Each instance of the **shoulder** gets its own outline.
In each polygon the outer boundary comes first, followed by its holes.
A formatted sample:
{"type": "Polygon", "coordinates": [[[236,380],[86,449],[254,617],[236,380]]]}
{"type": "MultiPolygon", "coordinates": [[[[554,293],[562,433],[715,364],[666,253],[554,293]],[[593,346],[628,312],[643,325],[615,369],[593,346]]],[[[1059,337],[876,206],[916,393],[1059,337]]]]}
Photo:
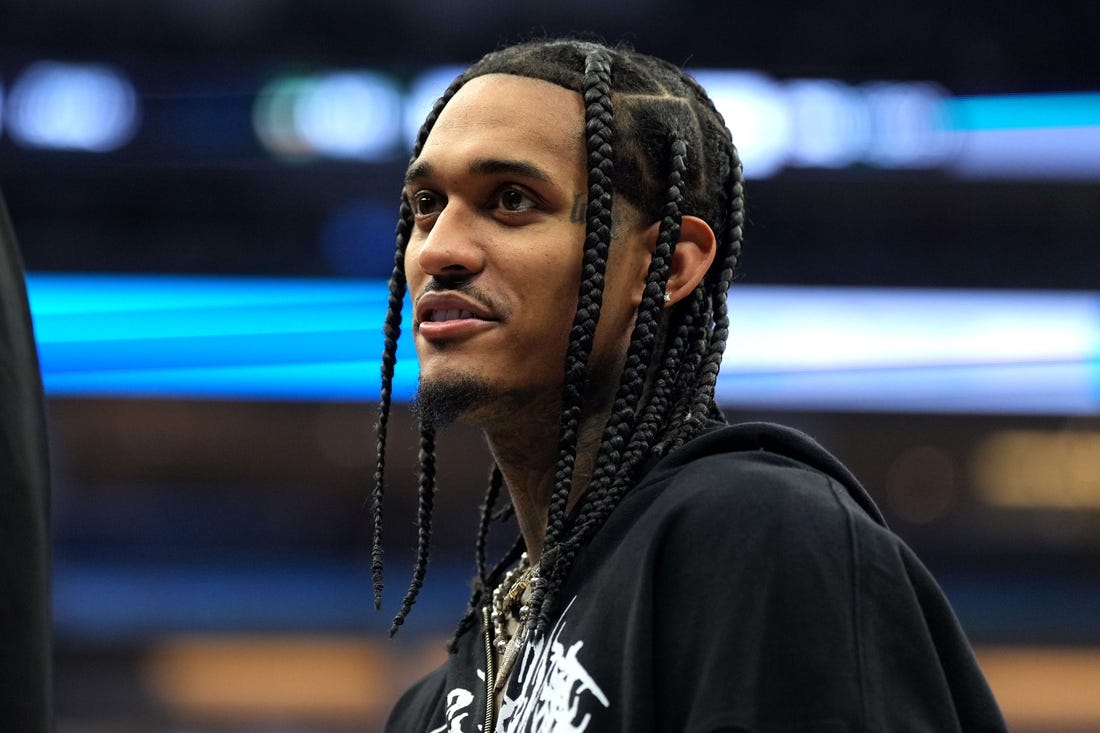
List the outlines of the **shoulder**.
{"type": "Polygon", "coordinates": [[[718,429],[692,442],[658,462],[641,481],[631,498],[638,519],[663,522],[673,529],[687,530],[726,541],[774,539],[778,530],[786,542],[812,541],[821,534],[847,534],[854,526],[866,532],[882,525],[881,516],[862,487],[840,463],[817,444],[796,432],[770,425],[762,436],[759,424],[718,429]]]}
{"type": "Polygon", "coordinates": [[[701,721],[749,721],[756,712],[740,707],[740,701],[753,701],[769,711],[783,710],[790,720],[859,721],[859,729],[886,730],[921,719],[929,730],[959,730],[954,707],[961,698],[990,699],[965,640],[938,586],[901,539],[887,528],[866,492],[839,462],[807,437],[769,425],[718,429],[655,462],[594,542],[593,563],[604,562],[609,570],[596,579],[600,588],[613,587],[633,605],[631,627],[648,631],[663,684],[672,690],[687,680],[684,716],[699,730],[714,729],[701,721]]]}
{"type": "MultiPolygon", "coordinates": [[[[902,539],[886,527],[867,492],[838,461],[812,441],[791,430],[778,445],[770,433],[761,439],[757,426],[719,429],[658,461],[620,505],[598,537],[595,553],[611,562],[646,560],[636,572],[650,573],[659,584],[685,587],[696,582],[715,583],[702,576],[720,569],[723,578],[769,585],[786,595],[812,599],[817,592],[839,593],[856,587],[882,589],[909,583],[913,555],[902,539]],[[873,585],[860,581],[873,575],[873,585]]],[[[734,588],[729,582],[719,587],[734,588]]]]}

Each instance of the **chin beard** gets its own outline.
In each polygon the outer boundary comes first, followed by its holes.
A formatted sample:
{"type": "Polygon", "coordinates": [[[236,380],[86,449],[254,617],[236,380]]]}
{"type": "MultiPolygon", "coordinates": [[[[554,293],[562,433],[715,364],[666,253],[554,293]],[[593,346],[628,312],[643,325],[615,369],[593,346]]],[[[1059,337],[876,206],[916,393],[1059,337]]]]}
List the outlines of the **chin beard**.
{"type": "Polygon", "coordinates": [[[490,402],[493,393],[490,387],[484,380],[465,375],[425,381],[421,378],[413,405],[413,410],[423,424],[438,428],[448,425],[490,402]]]}

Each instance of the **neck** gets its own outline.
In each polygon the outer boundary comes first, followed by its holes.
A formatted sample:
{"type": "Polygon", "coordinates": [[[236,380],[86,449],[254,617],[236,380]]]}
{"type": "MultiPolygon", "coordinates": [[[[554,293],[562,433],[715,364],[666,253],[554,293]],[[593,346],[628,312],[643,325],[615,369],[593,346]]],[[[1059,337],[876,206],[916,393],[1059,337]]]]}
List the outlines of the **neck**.
{"type": "MultiPolygon", "coordinates": [[[[539,561],[546,538],[549,506],[556,486],[555,475],[559,453],[560,408],[542,409],[533,404],[532,409],[505,424],[485,429],[489,446],[507,486],[531,563],[539,561]],[[537,413],[533,419],[530,413],[537,413]]],[[[610,412],[609,404],[586,414],[580,425],[572,483],[567,509],[572,508],[586,491],[592,475],[604,428],[610,412]]]]}

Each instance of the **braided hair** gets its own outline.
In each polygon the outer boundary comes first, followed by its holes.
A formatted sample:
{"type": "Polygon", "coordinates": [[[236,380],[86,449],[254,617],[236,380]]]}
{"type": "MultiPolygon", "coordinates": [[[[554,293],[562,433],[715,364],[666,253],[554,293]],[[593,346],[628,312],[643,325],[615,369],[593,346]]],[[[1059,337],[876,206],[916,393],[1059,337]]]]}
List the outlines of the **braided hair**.
{"type": "MultiPolygon", "coordinates": [[[[543,80],[580,93],[584,100],[588,182],[587,217],[578,302],[565,359],[557,459],[541,564],[541,576],[530,601],[529,632],[542,633],[553,620],[559,593],[579,552],[631,488],[645,457],[667,453],[703,432],[713,420],[724,420],[713,395],[729,327],[725,298],[739,259],[745,213],[741,162],[723,118],[700,85],[671,63],[627,49],[574,40],[552,40],[521,44],[488,54],[457,78],[434,105],[414,142],[412,158],[417,158],[443,108],[466,82],[483,74],[502,73],[543,80]],[[612,224],[612,195],[624,197],[648,223],[659,222],[657,239],[623,368],[586,491],[575,507],[567,511],[583,413],[588,361],[600,313],[612,224]],[[664,308],[664,296],[682,219],[686,215],[700,217],[714,230],[717,242],[716,258],[694,291],[671,309],[664,308]]],[[[375,534],[372,561],[376,607],[382,588],[381,505],[384,489],[385,449],[397,341],[406,286],[404,258],[413,224],[409,202],[402,196],[386,320],[378,427],[378,454],[373,495],[375,534]]],[[[486,542],[503,483],[499,468],[492,466],[476,544],[478,575],[467,611],[451,643],[473,625],[484,597],[523,550],[522,536],[491,570],[486,563],[486,542]]],[[[391,628],[392,636],[410,611],[424,578],[431,535],[431,511],[435,490],[434,442],[431,426],[421,426],[421,436],[417,555],[412,581],[391,628]]]]}

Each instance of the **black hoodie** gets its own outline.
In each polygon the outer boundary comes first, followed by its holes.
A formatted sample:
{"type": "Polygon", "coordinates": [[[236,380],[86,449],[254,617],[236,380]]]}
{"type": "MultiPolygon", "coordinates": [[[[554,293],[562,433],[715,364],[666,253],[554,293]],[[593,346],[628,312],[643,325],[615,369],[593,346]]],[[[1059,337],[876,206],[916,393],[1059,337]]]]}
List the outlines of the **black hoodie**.
{"type": "MultiPolygon", "coordinates": [[[[887,528],[868,494],[838,461],[805,435],[776,425],[753,423],[715,429],[652,464],[579,556],[561,592],[562,612],[553,628],[527,648],[509,684],[494,727],[503,732],[576,733],[580,732],[797,733],[1005,731],[1005,724],[954,615],[937,585],[909,548],[887,528]]],[[[486,708],[486,644],[481,628],[461,636],[456,654],[402,697],[385,728],[392,733],[483,731],[486,708]]]]}

